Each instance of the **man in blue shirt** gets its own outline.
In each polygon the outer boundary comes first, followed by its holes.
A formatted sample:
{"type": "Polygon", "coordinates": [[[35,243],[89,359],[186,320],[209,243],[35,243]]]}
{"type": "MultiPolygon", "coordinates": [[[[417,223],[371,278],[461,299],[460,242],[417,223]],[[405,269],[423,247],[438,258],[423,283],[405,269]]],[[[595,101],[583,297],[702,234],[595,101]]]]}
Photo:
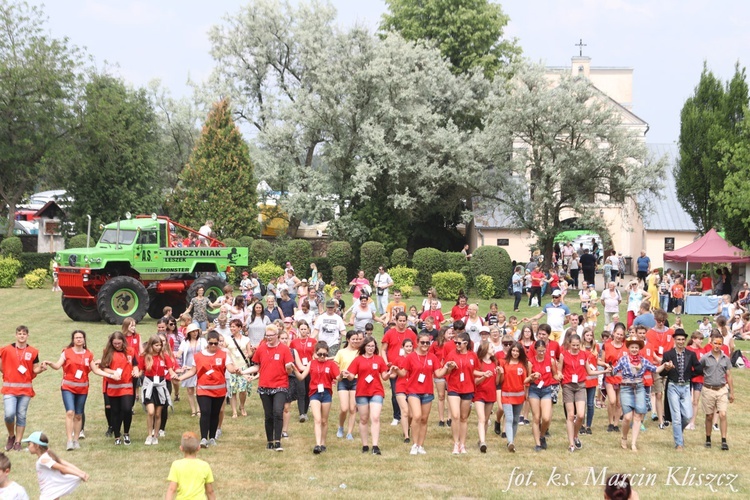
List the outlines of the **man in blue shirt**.
{"type": "Polygon", "coordinates": [[[636,263],[637,265],[637,279],[644,284],[644,288],[646,285],[646,279],[648,275],[651,270],[651,265],[650,258],[646,256],[646,251],[642,249],[636,263]]]}

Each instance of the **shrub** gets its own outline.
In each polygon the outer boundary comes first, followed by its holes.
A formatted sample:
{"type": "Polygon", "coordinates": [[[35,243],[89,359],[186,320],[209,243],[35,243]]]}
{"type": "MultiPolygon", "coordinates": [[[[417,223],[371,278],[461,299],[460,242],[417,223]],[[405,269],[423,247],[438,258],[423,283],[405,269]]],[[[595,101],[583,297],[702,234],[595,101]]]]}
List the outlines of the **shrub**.
{"type": "MultiPolygon", "coordinates": [[[[67,248],[86,248],[87,234],[79,234],[70,238],[68,243],[67,248]]],[[[96,240],[92,237],[90,241],[90,246],[94,246],[96,244],[96,240]]]]}
{"type": "Polygon", "coordinates": [[[36,269],[42,269],[40,268],[48,269],[50,266],[50,261],[54,258],[54,253],[41,253],[25,252],[21,254],[20,259],[22,267],[19,273],[19,277],[28,273],[36,269]]]}
{"type": "Polygon", "coordinates": [[[252,242],[250,248],[249,264],[251,267],[261,263],[264,263],[268,261],[272,258],[273,249],[271,244],[269,241],[262,239],[257,239],[252,242]]]}
{"type": "Polygon", "coordinates": [[[410,296],[418,274],[418,270],[402,266],[398,266],[389,268],[389,273],[394,283],[392,289],[400,289],[402,293],[403,298],[408,299],[410,296]]]}
{"type": "Polygon", "coordinates": [[[495,246],[483,246],[478,248],[473,252],[470,264],[471,264],[472,274],[475,278],[481,274],[485,274],[492,277],[495,288],[495,297],[504,297],[507,293],[507,286],[510,282],[512,274],[512,263],[508,254],[503,248],[495,246]]]}
{"type": "Polygon", "coordinates": [[[413,256],[412,261],[412,265],[418,272],[416,284],[420,289],[421,294],[426,296],[426,291],[430,288],[432,281],[432,277],[434,273],[445,271],[445,260],[444,253],[434,248],[424,248],[416,251],[413,256]]]}
{"type": "MultiPolygon", "coordinates": [[[[332,270],[332,274],[331,278],[344,293],[348,288],[347,269],[343,266],[335,266],[332,270]]],[[[327,282],[330,284],[330,280],[327,282]]]]}
{"type": "Polygon", "coordinates": [[[249,236],[241,236],[239,239],[239,246],[250,248],[254,240],[255,239],[249,236]]]}
{"type": "Polygon", "coordinates": [[[401,248],[397,248],[392,251],[390,262],[391,267],[408,267],[408,253],[406,249],[401,248]]]}
{"type": "Polygon", "coordinates": [[[9,236],[0,241],[0,255],[7,257],[10,257],[18,259],[20,256],[23,250],[22,242],[20,238],[15,236],[9,236]]]}
{"type": "Polygon", "coordinates": [[[439,297],[449,300],[457,300],[458,296],[461,291],[466,291],[466,280],[462,273],[448,271],[446,272],[438,272],[433,274],[431,282],[433,287],[435,288],[439,297]]]}
{"type": "Polygon", "coordinates": [[[25,275],[23,279],[26,286],[30,289],[40,289],[44,287],[46,283],[48,273],[46,269],[39,268],[41,269],[36,269],[25,275]]]}
{"type": "Polygon", "coordinates": [[[285,250],[285,256],[286,260],[291,262],[299,279],[307,278],[310,274],[310,262],[312,262],[312,255],[313,251],[311,243],[309,241],[300,239],[294,239],[287,242],[285,250]]]}
{"type": "Polygon", "coordinates": [[[315,263],[318,270],[319,276],[322,276],[324,282],[329,283],[332,278],[332,270],[329,261],[327,257],[313,257],[311,262],[315,263]]]}
{"type": "Polygon", "coordinates": [[[238,247],[242,246],[239,240],[234,238],[229,237],[222,240],[224,244],[228,247],[238,247]]]}
{"type": "Polygon", "coordinates": [[[474,286],[477,293],[481,298],[487,300],[493,298],[495,294],[495,288],[493,279],[490,275],[480,274],[474,280],[475,284],[474,286]]]}
{"type": "Polygon", "coordinates": [[[460,272],[466,266],[468,262],[466,258],[462,253],[458,252],[445,252],[444,256],[445,262],[445,271],[460,272]]]}
{"type": "Polygon", "coordinates": [[[352,265],[353,257],[353,252],[350,243],[346,241],[333,241],[328,244],[327,251],[327,257],[332,270],[338,266],[342,266],[348,269],[352,265]]]}
{"type": "Polygon", "coordinates": [[[362,244],[360,251],[360,269],[364,271],[366,277],[373,277],[378,271],[379,266],[383,265],[388,266],[388,259],[386,253],[385,247],[382,243],[374,241],[369,241],[362,244]]]}
{"type": "Polygon", "coordinates": [[[20,261],[11,257],[0,257],[0,288],[9,288],[14,285],[22,265],[20,261]]]}
{"type": "Polygon", "coordinates": [[[252,268],[252,272],[258,273],[258,278],[263,284],[267,284],[271,279],[280,277],[284,273],[284,269],[269,260],[269,261],[264,262],[256,265],[252,268]]]}

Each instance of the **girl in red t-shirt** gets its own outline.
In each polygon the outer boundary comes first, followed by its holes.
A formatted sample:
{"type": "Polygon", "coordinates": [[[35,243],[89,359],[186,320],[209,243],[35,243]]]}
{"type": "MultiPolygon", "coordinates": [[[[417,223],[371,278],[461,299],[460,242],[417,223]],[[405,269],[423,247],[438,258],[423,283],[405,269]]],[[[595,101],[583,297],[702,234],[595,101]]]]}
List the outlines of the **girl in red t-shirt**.
{"type": "Polygon", "coordinates": [[[514,439],[517,433],[518,424],[524,402],[526,398],[525,387],[531,380],[529,366],[523,346],[518,342],[514,342],[505,359],[500,366],[501,400],[506,420],[505,425],[506,437],[508,441],[507,447],[510,452],[515,452],[514,439]]]}
{"type": "Polygon", "coordinates": [[[486,441],[486,432],[489,419],[492,412],[492,408],[497,400],[496,386],[499,381],[499,375],[498,370],[497,361],[490,343],[486,342],[481,344],[477,352],[477,356],[479,360],[478,370],[484,374],[475,378],[475,389],[473,401],[477,413],[478,423],[479,447],[481,453],[486,453],[487,448],[486,441]]]}
{"type": "MultiPolygon", "coordinates": [[[[613,376],[609,375],[605,377],[605,387],[607,399],[608,425],[607,432],[619,432],[619,418],[622,412],[620,403],[619,386],[622,378],[619,376],[613,376]]],[[[612,368],[618,361],[620,357],[627,355],[627,349],[624,343],[625,333],[625,326],[621,323],[617,323],[612,331],[611,341],[604,344],[604,363],[612,368]]]]}
{"type": "Polygon", "coordinates": [[[463,320],[467,316],[468,312],[468,308],[467,297],[464,295],[460,295],[457,300],[456,305],[452,308],[451,313],[451,317],[453,321],[463,320]]]}
{"type": "Polygon", "coordinates": [[[352,361],[347,370],[342,371],[342,376],[351,381],[357,376],[358,380],[356,390],[356,401],[360,419],[359,429],[362,442],[362,453],[367,453],[369,449],[367,438],[367,428],[369,420],[372,443],[372,454],[380,455],[381,451],[378,445],[380,428],[380,415],[384,398],[384,391],[382,381],[389,380],[391,373],[395,372],[396,368],[393,364],[389,370],[384,360],[378,353],[377,343],[373,337],[369,336],[364,339],[359,349],[359,355],[352,361]]]}
{"type": "Polygon", "coordinates": [[[468,350],[469,336],[466,332],[462,332],[455,337],[455,350],[452,350],[445,355],[445,365],[448,369],[447,377],[448,403],[452,420],[451,428],[454,441],[453,454],[466,453],[465,443],[471,406],[475,388],[475,378],[484,374],[479,369],[479,360],[474,351],[468,350]]]}
{"type": "MultiPolygon", "coordinates": [[[[162,409],[171,405],[171,396],[168,389],[166,379],[168,375],[176,379],[177,375],[174,371],[174,364],[171,357],[167,356],[164,351],[165,346],[160,337],[156,335],[149,338],[145,346],[143,355],[138,357],[139,369],[144,373],[143,385],[141,390],[142,400],[147,412],[147,438],[144,445],[153,445],[158,444],[158,437],[156,433],[160,426],[161,421],[162,409]]],[[[166,348],[170,350],[167,343],[166,348]]]]}
{"type": "MultiPolygon", "coordinates": [[[[446,342],[451,341],[447,346],[454,346],[452,341],[454,334],[452,327],[445,326],[440,329],[436,340],[429,346],[429,352],[437,358],[440,366],[444,365],[445,356],[447,352],[446,342]]],[[[447,391],[447,387],[445,379],[444,376],[434,378],[434,382],[438,398],[438,414],[439,418],[438,427],[445,427],[445,419],[446,411],[445,404],[447,391]]]]}
{"type": "Polygon", "coordinates": [[[133,379],[140,375],[135,352],[128,347],[125,336],[120,332],[114,332],[109,338],[101,359],[100,368],[108,374],[114,375],[113,380],[106,381],[105,394],[105,407],[110,406],[112,427],[115,438],[115,446],[123,443],[128,446],[131,442],[129,435],[130,426],[132,422],[132,411],[134,403],[133,379]],[[122,438],[120,433],[121,425],[124,432],[122,438]]]}
{"type": "MultiPolygon", "coordinates": [[[[397,371],[392,373],[391,378],[396,378],[395,391],[395,395],[402,417],[400,421],[402,428],[404,439],[404,443],[410,443],[409,432],[412,418],[409,413],[409,406],[407,400],[408,393],[407,390],[407,378],[399,375],[397,371]]],[[[414,345],[412,339],[407,338],[402,341],[403,356],[397,355],[389,361],[398,369],[403,369],[406,361],[406,357],[413,352],[414,345]]]]}
{"type": "Polygon", "coordinates": [[[332,401],[332,395],[333,381],[341,379],[338,365],[332,360],[328,359],[329,349],[328,344],[322,340],[315,344],[314,355],[309,363],[303,365],[303,371],[295,370],[295,376],[300,381],[309,380],[309,387],[308,394],[310,402],[310,409],[313,413],[315,438],[316,444],[313,449],[313,454],[319,454],[326,451],[326,441],[328,425],[328,419],[332,401]]]}
{"type": "Polygon", "coordinates": [[[532,430],[535,441],[535,451],[540,451],[547,448],[545,435],[550,426],[552,414],[552,400],[553,388],[559,384],[556,378],[557,372],[557,363],[547,351],[548,347],[544,340],[538,340],[534,345],[533,356],[530,360],[531,374],[532,380],[528,389],[528,397],[527,401],[531,408],[533,417],[532,430]]]}

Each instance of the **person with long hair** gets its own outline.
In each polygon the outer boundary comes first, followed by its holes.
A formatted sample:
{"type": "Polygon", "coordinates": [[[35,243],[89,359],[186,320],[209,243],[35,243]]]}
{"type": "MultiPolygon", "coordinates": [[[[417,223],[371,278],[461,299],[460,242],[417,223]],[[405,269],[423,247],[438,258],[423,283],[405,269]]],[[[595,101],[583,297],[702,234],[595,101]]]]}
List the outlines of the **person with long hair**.
{"type": "Polygon", "coordinates": [[[114,444],[119,445],[123,444],[127,445],[131,444],[129,433],[132,420],[132,411],[135,399],[133,379],[140,375],[138,364],[137,354],[128,345],[125,336],[122,332],[116,331],[111,334],[104,349],[99,366],[104,372],[114,375],[114,381],[106,383],[105,396],[105,405],[109,404],[111,408],[112,426],[115,439],[114,444]],[[121,426],[123,431],[121,436],[121,426]]]}
{"type": "Polygon", "coordinates": [[[57,362],[43,361],[42,364],[55,370],[63,369],[63,378],[61,386],[61,392],[66,414],[66,421],[67,451],[80,448],[79,439],[82,427],[84,410],[89,388],[89,371],[105,378],[112,378],[114,377],[101,370],[94,364],[94,355],[86,348],[86,333],[81,330],[74,330],[71,335],[71,340],[67,347],[63,350],[57,362]]]}
{"type": "Polygon", "coordinates": [[[81,481],[85,482],[89,480],[89,475],[71,463],[61,459],[49,448],[49,439],[44,433],[37,431],[22,441],[29,443],[28,450],[30,454],[37,456],[36,467],[40,490],[40,500],[46,500],[57,499],[70,494],[80,485],[81,481]]]}
{"type": "Polygon", "coordinates": [[[265,429],[267,441],[267,450],[284,451],[281,443],[284,407],[289,389],[289,379],[288,375],[292,373],[294,361],[291,351],[288,347],[280,342],[278,329],[274,325],[270,325],[266,328],[265,341],[259,345],[254,354],[252,360],[256,364],[242,372],[246,374],[259,373],[258,391],[264,409],[265,421],[265,429]]]}
{"type": "Polygon", "coordinates": [[[160,427],[163,408],[171,406],[171,396],[167,387],[166,378],[168,374],[173,377],[177,377],[172,359],[164,353],[165,346],[160,336],[156,335],[149,338],[145,346],[143,354],[137,357],[139,370],[143,373],[142,400],[147,412],[147,437],[144,445],[158,445],[158,431],[160,427]]]}
{"type": "MultiPolygon", "coordinates": [[[[250,342],[249,338],[242,335],[242,321],[236,318],[230,321],[230,330],[231,334],[229,338],[225,337],[225,341],[232,363],[236,366],[243,367],[247,366],[251,355],[250,350],[250,342]]],[[[238,418],[238,411],[243,417],[248,415],[245,408],[249,387],[249,383],[242,375],[236,374],[229,374],[229,381],[230,403],[232,410],[232,418],[238,418]]]]}
{"type": "MultiPolygon", "coordinates": [[[[178,353],[181,360],[182,367],[182,371],[195,366],[195,362],[194,358],[195,354],[207,348],[205,339],[201,337],[201,331],[199,326],[194,323],[189,323],[185,332],[185,340],[181,345],[178,353]]],[[[200,410],[197,403],[196,394],[197,376],[186,378],[180,378],[180,385],[186,390],[191,411],[191,416],[195,417],[200,415],[200,410]]]]}
{"type": "MultiPolygon", "coordinates": [[[[581,434],[592,434],[591,426],[593,425],[593,421],[595,410],[596,395],[600,377],[599,375],[587,375],[585,384],[586,390],[586,421],[585,426],[580,430],[581,434]]],[[[595,339],[593,330],[589,328],[584,328],[582,334],[581,349],[589,354],[589,363],[596,368],[599,364],[599,347],[595,339]]]]}
{"type": "Polygon", "coordinates": [[[497,359],[489,342],[482,342],[477,351],[477,356],[479,360],[478,369],[483,374],[475,378],[475,388],[473,400],[474,406],[477,414],[478,424],[479,448],[481,453],[486,453],[487,449],[486,440],[486,433],[493,406],[497,400],[496,387],[500,377],[498,367],[497,359]]]}
{"type": "MultiPolygon", "coordinates": [[[[140,335],[136,330],[137,326],[136,322],[132,317],[124,318],[121,328],[123,334],[126,342],[127,347],[133,351],[133,355],[137,360],[137,356],[143,355],[143,343],[140,335]]],[[[135,376],[132,380],[134,397],[133,404],[133,410],[136,401],[139,399],[140,378],[135,376]]]]}
{"type": "Polygon", "coordinates": [[[384,322],[377,313],[375,305],[370,298],[370,295],[364,291],[358,296],[358,302],[352,305],[348,324],[358,331],[362,330],[363,331],[368,323],[379,323],[383,324],[384,322]]]}
{"type": "Polygon", "coordinates": [[[552,402],[553,386],[558,385],[557,376],[557,364],[552,356],[547,354],[547,344],[542,340],[537,340],[534,345],[533,354],[530,360],[531,374],[532,379],[528,389],[528,400],[533,416],[532,431],[535,442],[534,451],[538,452],[547,449],[546,434],[550,426],[552,415],[552,402]]]}
{"type": "Polygon", "coordinates": [[[308,393],[310,408],[313,415],[314,425],[315,445],[313,449],[313,454],[319,454],[326,451],[326,441],[328,426],[328,419],[332,401],[333,381],[341,379],[338,365],[332,360],[328,359],[328,345],[323,341],[315,343],[315,357],[308,363],[304,364],[301,371],[297,368],[295,375],[299,381],[309,380],[308,393]]]}
{"type": "MultiPolygon", "coordinates": [[[[294,371],[288,374],[289,384],[283,409],[282,428],[281,438],[289,438],[288,428],[291,417],[291,404],[298,399],[298,380],[294,371]]],[[[295,349],[291,347],[290,333],[285,330],[279,330],[279,339],[280,343],[290,348],[293,361],[296,367],[302,363],[295,349]]]]}
{"type": "Polygon", "coordinates": [[[518,342],[514,342],[505,358],[501,363],[499,367],[501,390],[501,400],[505,417],[505,429],[508,451],[515,452],[515,437],[524,402],[526,398],[525,387],[531,380],[529,364],[523,346],[518,342]]]}
{"type": "Polygon", "coordinates": [[[452,423],[451,427],[454,443],[453,454],[467,454],[465,446],[468,427],[468,420],[471,410],[471,405],[475,389],[475,378],[484,374],[479,368],[479,360],[475,352],[468,348],[470,340],[468,333],[462,332],[455,337],[455,348],[448,351],[445,356],[445,365],[448,369],[446,377],[448,393],[448,402],[452,423]]]}
{"type": "MultiPolygon", "coordinates": [[[[297,366],[300,371],[304,371],[305,367],[316,358],[315,353],[316,340],[310,337],[311,329],[310,325],[304,318],[298,322],[297,330],[298,336],[291,341],[291,348],[297,353],[300,362],[297,366]]],[[[297,400],[299,416],[300,423],[308,421],[307,413],[310,403],[310,377],[306,377],[302,379],[297,378],[297,400]]],[[[328,346],[326,343],[326,350],[328,353],[328,346]]]]}
{"type": "Polygon", "coordinates": [[[185,367],[183,372],[178,378],[181,382],[197,375],[197,401],[200,411],[201,449],[216,445],[216,434],[219,427],[219,417],[227,393],[225,372],[236,373],[240,371],[231,361],[226,351],[222,351],[219,347],[221,334],[211,329],[206,336],[206,348],[194,355],[194,366],[185,367]]]}
{"type": "MultiPolygon", "coordinates": [[[[607,403],[608,423],[607,432],[619,432],[619,419],[622,409],[621,409],[619,385],[622,377],[608,373],[605,377],[606,405],[607,403]]],[[[617,323],[614,329],[611,333],[611,341],[604,344],[604,360],[605,366],[611,367],[617,364],[618,360],[622,357],[627,355],[627,348],[624,343],[626,326],[621,323],[617,323]]]]}
{"type": "MultiPolygon", "coordinates": [[[[346,435],[346,440],[353,440],[353,431],[355,423],[355,415],[357,410],[356,403],[356,396],[357,378],[351,379],[343,377],[337,382],[337,390],[339,401],[340,410],[339,417],[339,423],[337,431],[337,438],[342,438],[346,435]],[[347,422],[347,415],[349,419],[345,434],[344,426],[347,422]]],[[[364,333],[351,330],[346,333],[346,346],[338,350],[334,358],[334,361],[338,367],[340,373],[346,371],[351,363],[359,354],[359,349],[364,338],[364,333]]]]}
{"type": "MultiPolygon", "coordinates": [[[[698,408],[704,381],[704,375],[696,375],[691,379],[692,401],[692,416],[690,422],[687,427],[688,430],[695,430],[695,420],[698,413],[698,408]]],[[[690,338],[690,342],[686,349],[693,351],[699,362],[706,353],[705,347],[703,345],[703,335],[699,330],[692,333],[690,338]]]]}
{"type": "MultiPolygon", "coordinates": [[[[450,342],[451,348],[456,347],[452,340],[454,335],[453,327],[444,326],[440,328],[437,338],[429,347],[429,352],[435,356],[439,362],[439,366],[443,366],[445,361],[446,349],[446,342],[450,342]]],[[[438,403],[438,415],[439,419],[438,426],[443,428],[446,424],[446,408],[445,404],[446,400],[447,388],[445,377],[445,373],[439,377],[435,376],[433,379],[437,391],[438,403]]]]}
{"type": "MultiPolygon", "coordinates": [[[[411,439],[409,433],[412,419],[409,410],[409,405],[407,399],[407,380],[406,376],[400,376],[397,370],[391,376],[391,381],[395,380],[395,387],[393,392],[400,411],[400,421],[404,438],[404,443],[410,443],[411,439]]],[[[406,357],[413,352],[415,342],[410,338],[405,338],[401,344],[401,350],[396,352],[395,356],[391,357],[389,363],[393,365],[398,369],[402,369],[406,361],[406,357]]]]}
{"type": "Polygon", "coordinates": [[[251,313],[246,323],[247,332],[250,343],[253,347],[257,347],[265,337],[266,329],[271,323],[271,321],[265,313],[265,309],[260,301],[252,305],[251,313]]]}
{"type": "Polygon", "coordinates": [[[379,354],[377,343],[373,337],[368,336],[363,341],[359,349],[359,355],[352,361],[347,370],[343,371],[342,376],[352,381],[356,375],[358,379],[355,396],[360,419],[359,427],[362,444],[362,453],[369,453],[368,438],[368,420],[369,422],[373,455],[381,455],[381,451],[379,446],[380,418],[384,397],[383,381],[389,380],[391,374],[397,370],[395,366],[388,368],[386,362],[379,354]]]}
{"type": "MultiPolygon", "coordinates": [[[[536,341],[533,330],[529,324],[526,324],[522,326],[520,335],[518,341],[523,347],[526,353],[527,360],[530,360],[533,355],[534,345],[536,341]]],[[[521,415],[519,419],[519,425],[528,425],[532,422],[528,421],[528,416],[530,408],[528,397],[529,392],[529,388],[525,387],[526,395],[521,415]]]]}
{"type": "Polygon", "coordinates": [[[463,320],[468,314],[469,305],[467,295],[462,294],[457,297],[456,303],[451,310],[451,314],[450,316],[453,321],[463,320]]]}
{"type": "MultiPolygon", "coordinates": [[[[164,358],[170,358],[175,374],[180,373],[181,369],[177,365],[177,360],[171,349],[167,348],[169,345],[169,341],[166,333],[160,332],[158,335],[161,340],[164,347],[162,351],[164,358]]],[[[169,406],[161,414],[160,424],[158,433],[158,437],[162,438],[166,437],[166,426],[169,414],[169,406]]],[[[176,381],[173,385],[172,374],[168,372],[165,377],[166,385],[168,393],[171,394],[174,386],[180,386],[176,381]]],[[[172,407],[172,411],[174,411],[174,407],[172,407]]],[[[174,398],[172,401],[176,401],[174,398]]]]}
{"type": "MultiPolygon", "coordinates": [[[[172,357],[175,362],[175,371],[178,371],[182,367],[179,352],[180,346],[184,340],[184,336],[179,331],[177,327],[177,322],[175,318],[171,316],[166,318],[166,328],[167,326],[166,334],[168,343],[172,353],[172,357]]],[[[180,398],[179,394],[180,384],[171,384],[174,392],[173,402],[179,402],[180,398]]]]}
{"type": "MultiPolygon", "coordinates": [[[[496,400],[498,403],[498,407],[495,413],[494,433],[504,439],[507,437],[504,425],[504,419],[505,417],[502,405],[502,385],[499,381],[495,386],[496,394],[496,400]]],[[[505,334],[500,340],[500,348],[494,349],[494,354],[498,362],[498,366],[500,366],[508,356],[510,349],[515,342],[511,334],[505,334]]],[[[493,347],[496,345],[492,342],[493,347]]]]}

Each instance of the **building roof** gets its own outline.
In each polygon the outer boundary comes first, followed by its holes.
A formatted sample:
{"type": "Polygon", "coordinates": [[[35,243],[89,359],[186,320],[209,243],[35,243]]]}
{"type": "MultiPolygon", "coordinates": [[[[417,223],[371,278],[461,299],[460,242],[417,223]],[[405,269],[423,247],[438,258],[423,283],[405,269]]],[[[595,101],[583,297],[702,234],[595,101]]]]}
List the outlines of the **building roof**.
{"type": "Polygon", "coordinates": [[[664,174],[664,185],[660,196],[655,197],[652,201],[653,211],[647,214],[642,214],[645,229],[652,231],[697,232],[697,229],[689,214],[684,210],[677,197],[675,179],[673,175],[673,170],[678,160],[679,152],[676,144],[646,144],[650,154],[656,159],[667,156],[667,164],[664,174]]]}

